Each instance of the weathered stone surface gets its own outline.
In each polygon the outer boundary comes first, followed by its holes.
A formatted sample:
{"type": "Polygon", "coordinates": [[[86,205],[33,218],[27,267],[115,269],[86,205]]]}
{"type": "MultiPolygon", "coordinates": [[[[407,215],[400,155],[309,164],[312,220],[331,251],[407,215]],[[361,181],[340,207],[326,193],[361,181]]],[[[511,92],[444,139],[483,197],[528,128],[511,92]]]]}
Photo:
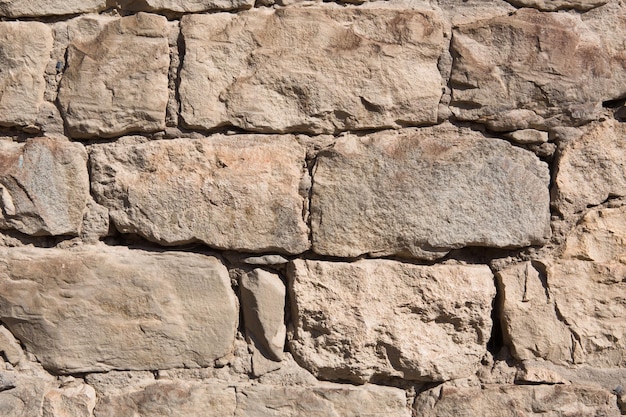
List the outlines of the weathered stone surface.
{"type": "Polygon", "coordinates": [[[6,372],[0,371],[0,380],[11,380],[12,384],[0,392],[0,415],[10,417],[31,417],[41,415],[42,404],[44,395],[51,382],[37,377],[21,375],[15,372],[6,372]]]}
{"type": "Polygon", "coordinates": [[[370,7],[350,8],[331,5],[287,8],[278,10],[263,8],[237,14],[188,15],[183,17],[181,24],[186,50],[180,78],[181,115],[186,125],[195,128],[207,129],[232,124],[250,131],[330,133],[348,129],[363,129],[433,123],[437,122],[437,109],[442,89],[442,80],[436,63],[444,48],[443,23],[433,10],[399,9],[377,4],[370,7]]]}
{"type": "Polygon", "coordinates": [[[36,22],[0,22],[0,66],[2,70],[0,74],[0,126],[14,126],[29,127],[35,125],[40,108],[44,102],[45,83],[44,74],[46,67],[49,62],[53,44],[52,30],[44,24],[36,22]]]}
{"type": "Polygon", "coordinates": [[[486,123],[494,130],[508,130],[582,124],[596,117],[602,101],[621,97],[625,93],[623,59],[608,52],[599,36],[583,23],[578,15],[566,13],[543,13],[530,9],[522,9],[511,15],[473,23],[455,29],[451,46],[454,59],[451,76],[452,94],[451,109],[458,118],[486,123]]]}
{"type": "Polygon", "coordinates": [[[305,150],[293,137],[244,135],[234,137],[216,135],[205,139],[181,139],[124,145],[116,144],[94,147],[92,151],[92,187],[97,201],[110,209],[111,222],[123,233],[137,233],[152,241],[167,245],[201,241],[213,247],[254,252],[267,251],[299,253],[309,249],[308,229],[303,219],[304,198],[299,191],[300,183],[305,176],[305,150]]]}
{"type": "Polygon", "coordinates": [[[596,205],[601,203],[610,197],[626,196],[626,125],[613,120],[607,120],[601,123],[593,123],[580,138],[570,141],[560,153],[556,177],[554,182],[555,206],[564,214],[569,214],[583,210],[588,206],[596,205]]]}
{"type": "Polygon", "coordinates": [[[52,15],[66,15],[100,11],[106,7],[106,0],[83,0],[79,1],[71,0],[0,0],[0,16],[13,17],[11,18],[24,17],[49,16],[52,15]]]}
{"type": "Polygon", "coordinates": [[[81,144],[41,137],[32,139],[22,143],[0,140],[0,229],[14,229],[26,234],[35,235],[77,235],[81,228],[83,217],[89,195],[89,181],[87,169],[87,153],[81,144]]]}
{"type": "Polygon", "coordinates": [[[239,403],[234,417],[246,417],[250,416],[261,417],[324,417],[328,416],[347,417],[370,416],[410,417],[411,413],[406,403],[406,394],[400,389],[367,385],[360,387],[335,384],[320,384],[313,387],[276,387],[260,385],[238,389],[237,398],[239,403]]]}
{"type": "Polygon", "coordinates": [[[0,352],[2,355],[3,359],[7,360],[11,365],[15,366],[25,357],[19,343],[8,329],[4,326],[0,326],[0,352]]]}
{"type": "Polygon", "coordinates": [[[96,392],[92,387],[83,383],[75,383],[72,385],[52,389],[46,393],[43,403],[42,412],[42,417],[91,417],[96,404],[96,392]]]}
{"type": "Polygon", "coordinates": [[[238,322],[238,307],[226,268],[214,257],[179,252],[159,253],[96,246],[74,251],[54,249],[16,248],[0,250],[0,319],[46,368],[61,373],[91,372],[115,369],[156,369],[174,367],[212,366],[214,360],[231,351],[238,322]]]}
{"type": "Polygon", "coordinates": [[[101,16],[90,16],[74,20],[69,28],[71,43],[68,50],[68,67],[60,83],[59,100],[67,128],[72,136],[81,138],[118,136],[130,132],[148,132],[164,129],[166,109],[168,98],[168,75],[169,63],[168,26],[165,17],[143,13],[122,18],[113,18],[101,16]]]}
{"type": "Polygon", "coordinates": [[[95,411],[95,417],[129,416],[140,417],[186,417],[190,416],[219,417],[234,416],[236,404],[235,389],[224,384],[177,381],[158,381],[140,390],[129,390],[118,395],[106,396],[99,401],[95,411]]]}
{"type": "Polygon", "coordinates": [[[554,11],[566,9],[574,9],[580,11],[586,11],[607,3],[609,0],[506,0],[518,7],[530,7],[538,9],[542,11],[554,11]]]}
{"type": "Polygon", "coordinates": [[[487,266],[468,266],[452,265],[420,266],[385,260],[363,260],[352,263],[295,260],[291,265],[290,287],[295,334],[290,343],[292,355],[305,367],[322,379],[339,379],[365,382],[379,376],[394,376],[412,380],[439,381],[472,375],[485,351],[491,328],[491,303],[495,293],[492,274],[487,266]]]}
{"type": "Polygon", "coordinates": [[[117,0],[118,5],[126,10],[135,11],[153,12],[160,11],[167,11],[181,13],[186,13],[201,12],[213,10],[224,10],[247,9],[254,6],[254,0],[162,0],[117,0]]]}
{"type": "Polygon", "coordinates": [[[285,305],[286,289],[284,284],[278,275],[257,268],[243,275],[240,282],[243,316],[245,326],[246,336],[250,338],[256,347],[267,357],[276,361],[282,360],[286,334],[286,329],[284,313],[285,305]]]}
{"type": "Polygon", "coordinates": [[[509,386],[486,386],[482,389],[478,387],[472,388],[457,388],[444,385],[420,394],[416,400],[415,407],[417,415],[427,417],[447,417],[470,416],[499,417],[516,417],[521,416],[538,417],[585,416],[612,416],[617,417],[621,414],[615,404],[615,397],[608,391],[594,387],[570,385],[509,386]]]}
{"type": "Polygon", "coordinates": [[[514,147],[502,140],[488,139],[475,131],[444,125],[436,127],[376,133],[363,137],[348,135],[339,138],[333,148],[320,154],[313,176],[311,211],[314,250],[318,253],[335,256],[354,257],[366,253],[374,255],[398,255],[432,259],[443,256],[451,249],[467,246],[516,247],[545,243],[550,234],[549,219],[548,167],[530,152],[514,147]]]}
{"type": "Polygon", "coordinates": [[[522,129],[506,134],[505,136],[519,143],[524,144],[529,144],[544,143],[548,141],[548,132],[544,132],[533,129],[522,129]]]}

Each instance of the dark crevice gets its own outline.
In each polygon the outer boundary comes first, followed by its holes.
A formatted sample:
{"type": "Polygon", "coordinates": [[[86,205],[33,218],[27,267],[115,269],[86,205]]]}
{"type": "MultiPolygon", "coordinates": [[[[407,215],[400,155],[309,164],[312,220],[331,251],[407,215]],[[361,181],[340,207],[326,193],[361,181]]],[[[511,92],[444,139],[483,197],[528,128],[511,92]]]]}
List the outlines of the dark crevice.
{"type": "Polygon", "coordinates": [[[504,294],[503,290],[498,283],[495,272],[491,269],[494,275],[494,283],[496,290],[496,295],[492,301],[492,308],[491,315],[492,325],[491,336],[487,343],[487,350],[494,358],[497,357],[505,346],[502,325],[501,319],[503,311],[504,299],[504,294]]]}

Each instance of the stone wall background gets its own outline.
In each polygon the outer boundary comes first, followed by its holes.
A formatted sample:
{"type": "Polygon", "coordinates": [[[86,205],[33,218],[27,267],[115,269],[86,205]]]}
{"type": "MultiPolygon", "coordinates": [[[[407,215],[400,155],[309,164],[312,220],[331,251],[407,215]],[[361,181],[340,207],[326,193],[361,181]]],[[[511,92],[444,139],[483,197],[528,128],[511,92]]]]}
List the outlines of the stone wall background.
{"type": "Polygon", "coordinates": [[[260,0],[89,0],[2,0],[0,12],[0,415],[9,417],[202,416],[615,416],[626,413],[626,109],[626,4],[617,0],[554,0],[378,1],[350,4],[260,0]]]}

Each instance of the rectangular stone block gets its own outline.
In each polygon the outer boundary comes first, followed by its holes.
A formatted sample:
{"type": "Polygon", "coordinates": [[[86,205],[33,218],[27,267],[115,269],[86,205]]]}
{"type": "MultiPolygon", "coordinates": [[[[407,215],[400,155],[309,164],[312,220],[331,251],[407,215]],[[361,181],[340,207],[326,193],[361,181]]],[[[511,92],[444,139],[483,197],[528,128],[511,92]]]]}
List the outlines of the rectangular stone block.
{"type": "Polygon", "coordinates": [[[418,9],[400,9],[377,4],[354,8],[327,5],[278,9],[261,8],[237,14],[186,15],[182,18],[181,27],[186,49],[180,77],[181,116],[188,127],[203,129],[232,125],[251,131],[282,132],[330,133],[351,129],[364,129],[433,123],[437,122],[437,108],[442,92],[442,79],[437,67],[438,58],[444,50],[443,24],[438,14],[432,10],[418,9]]]}
{"type": "Polygon", "coordinates": [[[0,22],[0,29],[0,81],[0,126],[11,126],[30,127],[35,126],[40,107],[44,102],[44,94],[46,87],[44,76],[45,70],[49,62],[53,44],[52,30],[46,24],[35,22],[0,22]]]}
{"type": "Polygon", "coordinates": [[[168,94],[168,74],[169,66],[168,25],[165,17],[143,13],[121,18],[114,18],[102,16],[90,16],[78,18],[69,25],[70,43],[68,50],[67,68],[61,81],[58,98],[67,129],[73,137],[82,138],[120,136],[129,132],[149,132],[164,129],[168,94]]]}
{"type": "Polygon", "coordinates": [[[25,234],[36,235],[78,235],[81,230],[83,218],[89,196],[89,179],[87,169],[87,152],[81,144],[41,137],[30,139],[23,143],[0,140],[0,229],[13,229],[25,234]]]}
{"type": "Polygon", "coordinates": [[[92,187],[97,201],[110,209],[110,216],[115,227],[123,233],[137,233],[152,241],[167,245],[173,245],[199,241],[216,248],[251,252],[274,251],[285,253],[301,253],[309,248],[308,228],[303,218],[306,190],[300,191],[300,184],[309,178],[305,166],[305,149],[291,136],[273,136],[247,135],[231,136],[215,135],[205,139],[179,139],[130,144],[119,143],[93,147],[91,157],[92,187]]]}
{"type": "Polygon", "coordinates": [[[117,3],[121,8],[132,11],[155,12],[165,12],[190,13],[203,12],[217,10],[228,10],[247,9],[253,7],[255,3],[254,0],[140,0],[117,0],[117,3]]]}
{"type": "Polygon", "coordinates": [[[233,345],[239,317],[238,302],[230,284],[228,271],[218,259],[209,256],[179,252],[162,253],[96,246],[75,250],[18,248],[0,249],[0,319],[30,352],[34,353],[45,368],[56,373],[100,372],[114,369],[127,370],[151,370],[178,367],[211,367],[215,360],[229,353],[233,345]]]}
{"type": "Polygon", "coordinates": [[[410,380],[427,381],[441,381],[473,375],[486,351],[491,329],[491,305],[495,292],[492,274],[487,266],[438,265],[434,266],[421,266],[386,260],[361,260],[352,263],[296,260],[289,266],[290,294],[295,332],[290,344],[291,352],[300,364],[321,379],[346,380],[362,383],[381,377],[397,377],[410,380]]]}
{"type": "Polygon", "coordinates": [[[13,18],[24,17],[50,16],[53,15],[68,15],[81,13],[96,12],[105,9],[107,5],[107,0],[82,0],[78,1],[74,0],[2,0],[0,3],[0,16],[4,16],[13,18]]]}
{"type": "Polygon", "coordinates": [[[550,237],[549,180],[548,167],[533,154],[501,140],[484,137],[481,133],[445,124],[437,127],[374,133],[366,136],[346,135],[339,138],[331,149],[321,152],[314,170],[311,206],[313,249],[320,254],[353,258],[366,253],[376,256],[393,255],[431,259],[442,257],[452,249],[470,246],[510,248],[542,244],[550,237]]]}

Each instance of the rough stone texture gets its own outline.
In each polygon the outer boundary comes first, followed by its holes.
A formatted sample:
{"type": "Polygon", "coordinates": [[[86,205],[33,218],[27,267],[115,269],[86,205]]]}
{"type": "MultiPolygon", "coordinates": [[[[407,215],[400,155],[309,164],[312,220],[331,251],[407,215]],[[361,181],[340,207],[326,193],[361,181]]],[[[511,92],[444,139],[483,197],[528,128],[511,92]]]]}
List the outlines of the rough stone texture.
{"type": "Polygon", "coordinates": [[[0,326],[0,353],[3,359],[9,362],[11,365],[15,366],[25,357],[19,343],[8,329],[3,326],[0,326]]]}
{"type": "Polygon", "coordinates": [[[88,385],[80,383],[76,383],[66,387],[55,388],[47,392],[44,398],[42,410],[42,417],[91,417],[96,404],[96,394],[94,388],[88,385]]]}
{"type": "Polygon", "coordinates": [[[168,80],[169,56],[167,20],[163,17],[144,13],[122,18],[112,18],[101,16],[91,16],[78,19],[71,24],[69,30],[71,43],[68,50],[68,66],[60,83],[59,100],[68,131],[72,136],[82,138],[119,136],[129,132],[147,132],[165,129],[166,110],[168,99],[168,80]]]}
{"type": "Polygon", "coordinates": [[[538,9],[542,11],[554,11],[566,9],[574,9],[578,11],[586,11],[600,6],[606,4],[609,0],[506,0],[518,7],[530,7],[538,9]]]}
{"type": "Polygon", "coordinates": [[[224,10],[247,9],[253,7],[255,2],[252,0],[164,0],[117,0],[117,4],[124,9],[132,11],[141,11],[148,12],[167,11],[181,13],[201,12],[215,10],[224,10]]]}
{"type": "Polygon", "coordinates": [[[240,283],[243,315],[246,335],[265,356],[276,361],[282,360],[286,334],[285,316],[284,318],[286,289],[284,284],[278,275],[257,268],[242,276],[240,283]]]}
{"type": "Polygon", "coordinates": [[[186,50],[180,78],[181,115],[186,125],[195,128],[208,129],[225,125],[234,125],[250,131],[330,133],[348,129],[363,129],[432,123],[437,122],[437,109],[442,89],[442,79],[437,67],[437,61],[444,48],[443,25],[438,15],[431,10],[397,9],[378,4],[357,9],[329,5],[280,9],[258,9],[237,14],[188,15],[183,17],[181,24],[186,50]]]}
{"type": "Polygon", "coordinates": [[[35,235],[76,235],[80,232],[84,213],[89,196],[89,181],[87,169],[87,153],[82,145],[66,141],[46,138],[35,138],[22,143],[0,140],[0,229],[14,229],[26,234],[35,235]]]}
{"type": "Polygon", "coordinates": [[[545,243],[550,234],[549,219],[548,167],[534,155],[500,140],[484,138],[480,133],[445,125],[436,127],[377,133],[365,136],[345,135],[338,139],[333,148],[320,154],[313,176],[311,211],[314,250],[318,253],[333,256],[354,257],[365,253],[378,256],[394,254],[429,259],[444,256],[449,250],[466,246],[517,247],[545,243]]]}
{"type": "Polygon", "coordinates": [[[309,249],[308,229],[303,219],[304,198],[299,191],[301,181],[307,176],[304,163],[305,151],[293,137],[246,135],[234,137],[216,135],[205,139],[181,139],[133,144],[113,144],[93,148],[91,157],[92,187],[97,201],[109,209],[114,226],[123,233],[137,233],[152,241],[167,245],[201,241],[215,248],[251,251],[279,251],[285,253],[299,253],[309,249]]]}
{"type": "Polygon", "coordinates": [[[78,1],[74,0],[0,0],[0,16],[13,18],[24,17],[31,17],[57,15],[67,15],[100,11],[106,7],[106,0],[82,0],[78,1]]]}
{"type": "Polygon", "coordinates": [[[594,387],[567,385],[517,386],[487,386],[483,388],[461,388],[449,387],[445,385],[423,393],[417,398],[415,406],[417,415],[427,417],[447,417],[470,416],[499,417],[512,417],[525,416],[529,417],[594,416],[616,417],[620,415],[615,403],[615,397],[608,391],[594,387]]]}
{"type": "Polygon", "coordinates": [[[486,123],[493,130],[506,130],[554,127],[562,124],[579,125],[596,118],[602,101],[621,97],[626,91],[623,81],[624,71],[621,56],[615,56],[604,48],[602,39],[585,25],[577,15],[565,13],[543,13],[530,9],[522,9],[511,15],[465,25],[455,29],[451,46],[454,59],[451,76],[452,96],[451,109],[458,118],[486,123]]]}
{"type": "Polygon", "coordinates": [[[0,81],[0,126],[13,126],[30,127],[36,124],[39,111],[44,102],[45,81],[44,72],[49,62],[53,44],[52,30],[44,24],[36,22],[0,22],[0,29],[0,81]]]}
{"type": "Polygon", "coordinates": [[[20,375],[15,372],[10,372],[0,371],[0,380],[12,380],[11,388],[0,391],[0,415],[10,417],[31,417],[41,415],[44,394],[51,384],[46,379],[33,376],[20,375]]]}
{"type": "Polygon", "coordinates": [[[238,321],[238,307],[226,269],[216,258],[180,252],[152,253],[139,250],[117,249],[96,246],[74,251],[54,249],[16,248],[0,250],[0,319],[47,369],[60,373],[94,372],[115,369],[156,369],[174,367],[212,366],[214,360],[231,352],[238,321]]]}
{"type": "Polygon", "coordinates": [[[558,162],[558,168],[554,184],[554,203],[561,213],[568,214],[581,211],[587,207],[599,204],[611,197],[617,197],[626,196],[626,125],[610,119],[603,122],[591,124],[580,138],[572,140],[563,147],[558,162]]]}
{"type": "Polygon", "coordinates": [[[290,345],[295,358],[305,367],[320,378],[364,382],[380,376],[391,376],[424,381],[440,381],[472,375],[485,351],[491,328],[491,303],[495,293],[492,275],[488,267],[451,265],[419,266],[384,260],[363,260],[351,263],[295,260],[291,265],[290,288],[295,333],[290,345]]]}

